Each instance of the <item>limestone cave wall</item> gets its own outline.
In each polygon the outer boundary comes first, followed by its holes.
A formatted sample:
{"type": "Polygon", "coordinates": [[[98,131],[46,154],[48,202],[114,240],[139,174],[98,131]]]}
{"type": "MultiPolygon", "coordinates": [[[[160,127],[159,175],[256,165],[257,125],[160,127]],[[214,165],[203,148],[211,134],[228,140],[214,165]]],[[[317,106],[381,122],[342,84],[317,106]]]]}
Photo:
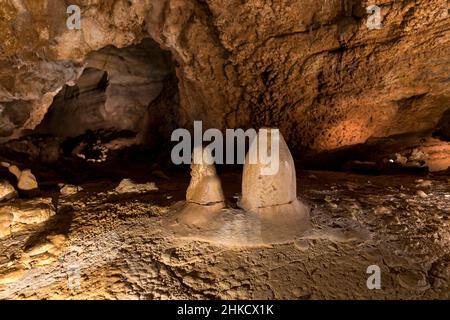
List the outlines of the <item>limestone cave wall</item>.
{"type": "Polygon", "coordinates": [[[67,0],[0,0],[0,135],[4,141],[20,136],[25,130],[34,129],[43,121],[56,95],[67,85],[74,85],[88,65],[87,61],[92,53],[108,46],[122,48],[137,44],[150,37],[164,50],[170,51],[176,71],[180,99],[176,123],[181,127],[189,127],[193,120],[203,120],[205,127],[225,128],[273,126],[280,127],[291,149],[298,152],[306,150],[323,151],[366,142],[370,138],[422,132],[448,131],[444,113],[450,106],[450,26],[448,0],[359,1],[355,0],[135,0],[72,0],[82,11],[81,30],[69,30],[66,26],[67,0]],[[366,25],[368,17],[365,8],[374,3],[381,8],[382,29],[370,30],[366,25]]]}

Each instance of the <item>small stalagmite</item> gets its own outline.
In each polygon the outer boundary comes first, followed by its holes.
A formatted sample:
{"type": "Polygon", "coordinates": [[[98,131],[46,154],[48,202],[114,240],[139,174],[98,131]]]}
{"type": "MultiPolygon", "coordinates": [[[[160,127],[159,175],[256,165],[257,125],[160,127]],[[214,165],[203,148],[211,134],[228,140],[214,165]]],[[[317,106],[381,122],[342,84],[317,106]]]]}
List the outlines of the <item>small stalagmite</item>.
{"type": "Polygon", "coordinates": [[[179,218],[180,222],[190,225],[202,225],[206,223],[210,220],[212,214],[216,213],[225,207],[225,200],[220,179],[218,176],[212,159],[207,158],[210,153],[203,153],[204,149],[200,147],[198,153],[193,152],[193,161],[191,165],[191,180],[186,193],[186,202],[185,206],[181,212],[179,218]],[[203,157],[196,159],[196,155],[203,155],[203,157]]]}
{"type": "Polygon", "coordinates": [[[246,211],[258,214],[282,214],[307,216],[307,212],[306,208],[297,198],[296,172],[293,158],[287,145],[284,139],[279,131],[274,129],[260,130],[257,138],[253,140],[250,150],[257,147],[258,155],[265,154],[272,155],[270,161],[278,161],[277,166],[266,161],[262,161],[259,155],[255,162],[250,161],[250,152],[247,154],[243,172],[242,187],[242,197],[239,202],[239,206],[246,211]],[[264,174],[264,170],[268,171],[269,167],[276,167],[277,170],[268,174],[264,174]],[[261,139],[262,133],[268,136],[262,141],[261,139]],[[277,152],[278,156],[273,157],[277,152]]]}

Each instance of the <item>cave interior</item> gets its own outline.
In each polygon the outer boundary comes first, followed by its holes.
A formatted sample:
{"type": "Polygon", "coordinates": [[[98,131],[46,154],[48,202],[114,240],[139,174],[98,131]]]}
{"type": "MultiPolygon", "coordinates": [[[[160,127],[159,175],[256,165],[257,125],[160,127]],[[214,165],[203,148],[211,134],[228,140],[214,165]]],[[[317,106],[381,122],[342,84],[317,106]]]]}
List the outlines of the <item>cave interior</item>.
{"type": "MultiPolygon", "coordinates": [[[[402,28],[396,38],[377,30],[366,34],[360,0],[334,14],[321,10],[317,17],[304,16],[298,30],[261,39],[260,26],[269,25],[271,20],[256,23],[255,39],[236,25],[217,20],[218,7],[192,1],[188,32],[173,40],[180,22],[166,12],[168,24],[131,41],[85,34],[85,44],[66,49],[68,38],[59,32],[55,51],[63,57],[38,62],[28,57],[26,44],[16,54],[31,71],[14,73],[9,87],[8,69],[1,62],[13,59],[4,49],[0,63],[0,299],[381,299],[450,298],[450,113],[448,19],[425,24],[422,36],[436,41],[429,50],[412,46],[419,41],[408,28],[415,21],[422,22],[424,3],[404,15],[401,27],[386,16],[385,28],[402,28]],[[202,121],[205,129],[279,129],[282,136],[280,150],[282,169],[276,178],[264,178],[242,164],[174,165],[170,154],[176,143],[170,138],[175,129],[183,128],[192,133],[194,121],[202,121]],[[367,289],[367,267],[375,265],[381,267],[383,291],[367,289]],[[340,42],[335,49],[332,44],[335,30],[340,42]],[[409,61],[400,55],[413,47],[409,61]],[[297,57],[315,51],[298,65],[297,57]],[[214,25],[222,31],[203,32],[214,25]]],[[[38,10],[27,3],[29,12],[13,15],[15,31],[27,38],[25,23],[38,10]]],[[[113,9],[115,26],[127,25],[120,17],[132,14],[107,7],[87,10],[88,15],[113,9]]],[[[99,32],[93,20],[86,20],[87,34],[99,32]]],[[[154,30],[155,17],[147,19],[148,28],[154,30]]],[[[387,3],[384,7],[395,11],[396,5],[387,3]]],[[[113,31],[120,35],[136,31],[113,31]]],[[[252,141],[246,141],[246,153],[252,141]]]]}

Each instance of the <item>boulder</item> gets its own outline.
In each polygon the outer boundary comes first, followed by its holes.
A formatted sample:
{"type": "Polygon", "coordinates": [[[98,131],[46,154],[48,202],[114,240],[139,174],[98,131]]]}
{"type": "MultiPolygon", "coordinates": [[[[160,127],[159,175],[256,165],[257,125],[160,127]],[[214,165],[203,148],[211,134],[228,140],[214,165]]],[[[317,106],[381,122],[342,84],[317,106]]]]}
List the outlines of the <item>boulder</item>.
{"type": "Polygon", "coordinates": [[[17,193],[14,187],[7,181],[0,181],[0,202],[4,201],[9,200],[16,197],[17,195],[17,193]]]}
{"type": "Polygon", "coordinates": [[[18,182],[17,186],[20,191],[28,192],[32,192],[33,191],[38,190],[38,183],[36,178],[29,169],[21,170],[16,166],[15,165],[11,165],[7,163],[2,163],[2,166],[6,167],[9,171],[12,174],[16,177],[18,182]]]}
{"type": "Polygon", "coordinates": [[[38,183],[35,177],[31,172],[31,170],[27,169],[22,171],[18,181],[18,189],[24,191],[28,191],[37,190],[38,188],[38,183]]]}
{"type": "Polygon", "coordinates": [[[70,196],[76,194],[81,191],[83,190],[83,188],[79,186],[71,185],[64,185],[60,190],[61,195],[66,196],[70,196]]]}
{"type": "MultiPolygon", "coordinates": [[[[194,161],[191,165],[191,180],[186,193],[186,201],[179,212],[175,216],[176,225],[180,224],[189,226],[204,227],[212,226],[217,220],[215,215],[225,208],[225,200],[220,179],[217,174],[214,164],[208,164],[213,162],[211,158],[209,162],[203,157],[196,161],[195,156],[196,152],[194,150],[193,157],[194,161]]],[[[197,154],[203,154],[204,149],[200,147],[200,152],[197,154]]]]}
{"type": "Polygon", "coordinates": [[[21,175],[21,171],[17,166],[13,165],[9,165],[7,166],[6,166],[11,174],[12,174],[19,180],[21,175]]]}
{"type": "Polygon", "coordinates": [[[46,221],[56,213],[51,198],[36,198],[38,199],[26,200],[17,199],[0,206],[0,213],[1,221],[3,221],[10,224],[12,231],[21,229],[22,225],[29,225],[41,223],[46,221]],[[10,220],[12,215],[12,221],[10,220]]]}

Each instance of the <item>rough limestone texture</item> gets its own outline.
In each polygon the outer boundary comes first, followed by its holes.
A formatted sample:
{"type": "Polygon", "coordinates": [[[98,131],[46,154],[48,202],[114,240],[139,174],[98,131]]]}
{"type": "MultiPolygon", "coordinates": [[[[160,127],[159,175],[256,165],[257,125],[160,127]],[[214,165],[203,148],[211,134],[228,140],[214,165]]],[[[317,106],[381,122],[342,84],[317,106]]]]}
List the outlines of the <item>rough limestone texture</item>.
{"type": "Polygon", "coordinates": [[[13,221],[14,216],[12,213],[5,211],[0,211],[0,238],[2,238],[10,235],[11,233],[11,225],[13,221]]]}
{"type": "Polygon", "coordinates": [[[66,1],[0,0],[0,136],[9,139],[37,126],[45,116],[56,94],[67,84],[74,84],[86,66],[85,62],[89,54],[111,44],[119,48],[139,43],[143,39],[149,37],[171,52],[176,65],[180,98],[178,125],[189,127],[194,119],[203,120],[205,127],[218,127],[263,126],[280,127],[289,145],[297,152],[307,149],[320,151],[363,142],[370,137],[383,137],[402,133],[434,131],[448,108],[449,95],[450,35],[447,0],[377,1],[381,9],[381,30],[370,30],[367,26],[368,15],[365,10],[374,1],[340,0],[319,1],[315,0],[228,0],[134,0],[130,1],[76,0],[82,11],[81,30],[67,30],[66,1]]]}
{"type": "MultiPolygon", "coordinates": [[[[148,110],[152,102],[159,97],[164,88],[166,82],[171,78],[174,71],[169,52],[165,52],[153,40],[145,39],[141,44],[120,49],[112,46],[106,47],[89,55],[85,62],[86,68],[75,86],[65,86],[56,97],[44,119],[36,131],[40,133],[50,133],[57,136],[77,136],[82,134],[87,130],[111,129],[120,130],[128,130],[141,133],[146,125],[147,112],[154,114],[158,110],[148,110]]],[[[176,114],[168,110],[170,114],[176,114]]]]}
{"type": "Polygon", "coordinates": [[[273,140],[273,136],[276,131],[270,129],[266,131],[261,130],[258,134],[258,138],[254,140],[246,157],[243,173],[242,184],[242,197],[238,203],[240,207],[249,212],[261,214],[286,214],[294,214],[305,215],[307,211],[303,205],[297,200],[297,183],[295,167],[293,159],[288,147],[283,137],[280,133],[276,134],[273,140]],[[278,153],[278,157],[273,158],[268,164],[262,163],[262,159],[258,156],[256,164],[251,162],[250,152],[254,147],[261,156],[261,148],[265,154],[278,153]],[[274,162],[278,162],[273,173],[268,174],[263,171],[273,166],[274,162]],[[266,135],[267,145],[262,144],[261,135],[266,135]],[[278,144],[277,149],[272,143],[278,144]]]}
{"type": "Polygon", "coordinates": [[[20,176],[18,180],[18,189],[21,190],[26,191],[30,191],[38,189],[38,183],[35,177],[29,169],[26,169],[22,171],[20,176]]]}
{"type": "Polygon", "coordinates": [[[13,232],[17,232],[27,228],[27,226],[42,223],[50,219],[56,213],[55,208],[52,203],[52,198],[36,198],[31,200],[24,200],[16,199],[0,206],[0,237],[8,236],[13,232]]]}

